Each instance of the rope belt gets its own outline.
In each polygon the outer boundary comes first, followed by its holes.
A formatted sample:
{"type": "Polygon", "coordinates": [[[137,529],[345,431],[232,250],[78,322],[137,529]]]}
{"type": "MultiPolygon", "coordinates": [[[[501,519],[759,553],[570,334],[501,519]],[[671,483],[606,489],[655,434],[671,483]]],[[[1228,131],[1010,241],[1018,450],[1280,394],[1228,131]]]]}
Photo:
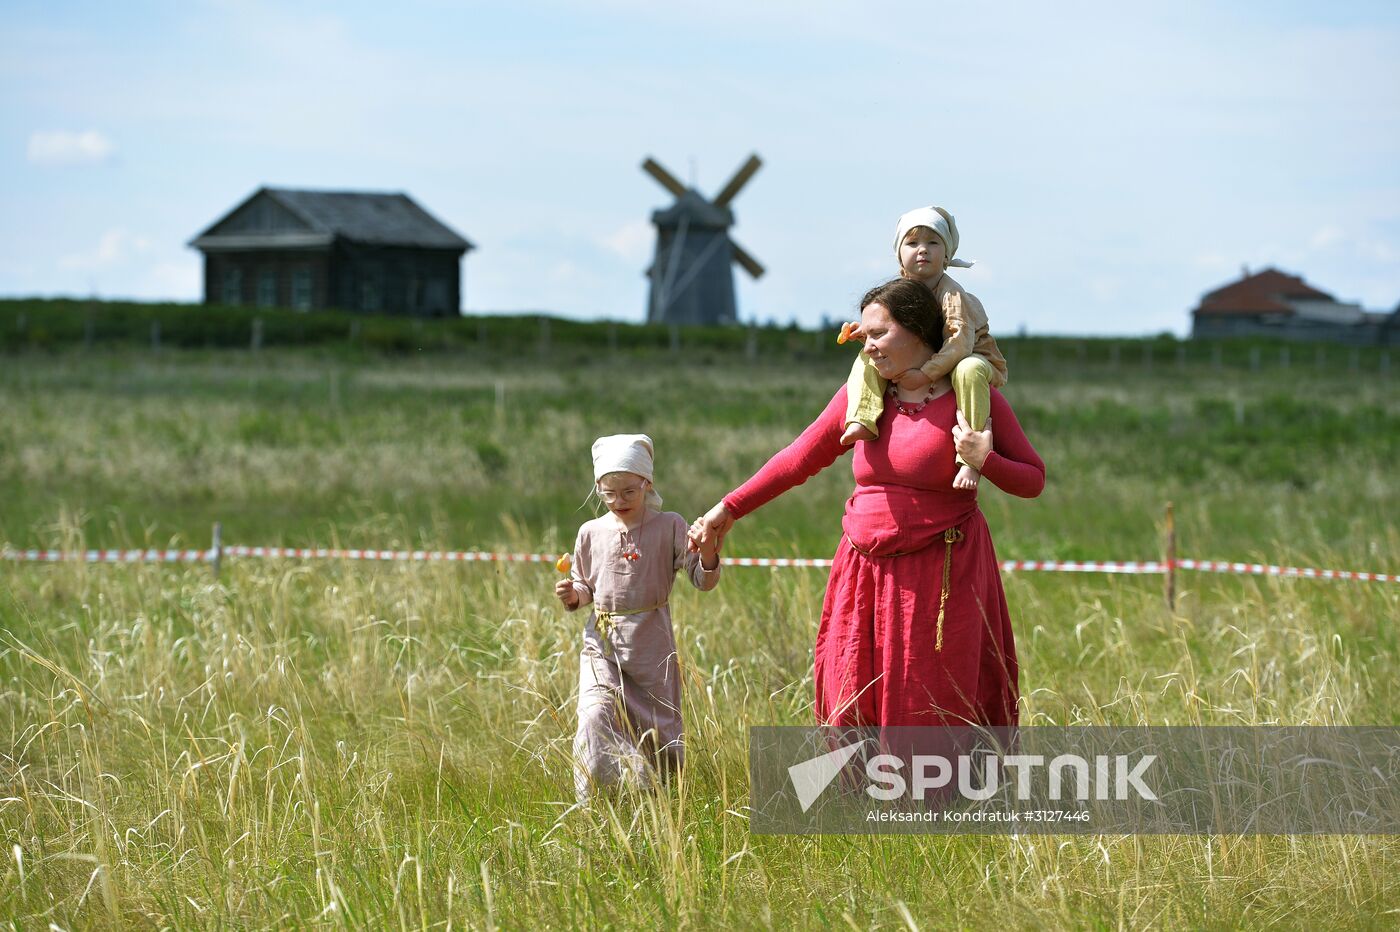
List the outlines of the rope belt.
{"type": "Polygon", "coordinates": [[[604,653],[609,653],[611,633],[616,621],[623,617],[647,613],[665,606],[668,602],[665,600],[650,606],[638,608],[608,611],[595,609],[595,624],[603,644],[604,653]]]}
{"type": "Polygon", "coordinates": [[[945,554],[937,620],[936,625],[935,650],[941,652],[943,639],[943,624],[945,616],[945,608],[949,593],[952,552],[953,544],[964,539],[964,534],[960,529],[953,527],[944,531],[945,554]]]}

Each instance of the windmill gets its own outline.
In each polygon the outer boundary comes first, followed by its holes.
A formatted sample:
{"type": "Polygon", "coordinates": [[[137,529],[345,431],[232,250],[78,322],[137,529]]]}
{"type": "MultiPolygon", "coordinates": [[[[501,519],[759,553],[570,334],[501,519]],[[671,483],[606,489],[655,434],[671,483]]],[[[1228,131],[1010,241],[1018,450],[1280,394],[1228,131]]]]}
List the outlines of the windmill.
{"type": "Polygon", "coordinates": [[[707,324],[735,322],[736,312],[732,263],[739,263],[755,280],[764,274],[764,268],[727,234],[735,219],[729,205],[762,164],[754,153],[711,201],[692,188],[685,186],[652,158],[646,158],[641,167],[677,198],[671,207],[653,212],[652,221],[658,231],[654,261],[647,274],[651,282],[647,319],[650,323],[707,324]]]}

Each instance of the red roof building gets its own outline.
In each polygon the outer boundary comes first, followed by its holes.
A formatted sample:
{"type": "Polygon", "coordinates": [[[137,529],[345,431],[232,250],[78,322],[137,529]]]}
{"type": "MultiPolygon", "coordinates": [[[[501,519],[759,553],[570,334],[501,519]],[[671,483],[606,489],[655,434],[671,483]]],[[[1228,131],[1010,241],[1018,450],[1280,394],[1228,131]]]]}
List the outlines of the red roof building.
{"type": "Polygon", "coordinates": [[[1307,283],[1300,277],[1270,267],[1251,274],[1246,267],[1242,278],[1205,294],[1193,312],[1192,338],[1197,339],[1261,336],[1312,342],[1318,341],[1369,344],[1379,341],[1383,319],[1391,315],[1368,314],[1358,304],[1340,302],[1332,295],[1307,283]]]}

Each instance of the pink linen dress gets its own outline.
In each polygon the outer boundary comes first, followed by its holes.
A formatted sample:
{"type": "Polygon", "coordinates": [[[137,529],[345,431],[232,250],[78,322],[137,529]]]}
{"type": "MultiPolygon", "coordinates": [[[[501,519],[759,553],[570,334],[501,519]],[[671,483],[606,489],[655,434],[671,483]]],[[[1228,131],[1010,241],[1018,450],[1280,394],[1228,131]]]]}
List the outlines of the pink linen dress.
{"type": "Polygon", "coordinates": [[[582,606],[592,603],[580,658],[578,724],[573,748],[576,795],[583,802],[598,788],[624,782],[647,785],[653,768],[672,769],[681,766],[684,754],[680,678],[668,601],[677,572],[682,570],[697,589],[708,592],[718,584],[721,569],[705,570],[698,554],[686,551],[687,520],[675,512],[651,513],[631,535],[638,557],[626,559],[622,532],[610,514],[585,523],[578,532],[571,575],[582,606]]]}

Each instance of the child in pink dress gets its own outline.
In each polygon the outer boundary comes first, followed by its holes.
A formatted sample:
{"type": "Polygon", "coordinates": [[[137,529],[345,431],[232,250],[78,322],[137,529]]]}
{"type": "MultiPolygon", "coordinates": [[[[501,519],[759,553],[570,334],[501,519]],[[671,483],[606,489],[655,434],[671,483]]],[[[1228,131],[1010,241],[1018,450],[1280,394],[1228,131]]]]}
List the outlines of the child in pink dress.
{"type": "Polygon", "coordinates": [[[679,768],[684,758],[680,678],[668,601],[677,571],[683,570],[695,588],[706,592],[718,585],[720,570],[717,542],[695,553],[687,551],[687,520],[677,513],[660,511],[661,499],[653,487],[653,443],[645,434],[602,436],[592,446],[596,490],[609,512],[584,524],[578,531],[569,577],[556,583],[555,593],[569,612],[591,603],[594,607],[586,624],[580,662],[578,724],[573,750],[576,796],[583,803],[599,789],[624,784],[650,786],[654,769],[665,773],[679,768]]]}

